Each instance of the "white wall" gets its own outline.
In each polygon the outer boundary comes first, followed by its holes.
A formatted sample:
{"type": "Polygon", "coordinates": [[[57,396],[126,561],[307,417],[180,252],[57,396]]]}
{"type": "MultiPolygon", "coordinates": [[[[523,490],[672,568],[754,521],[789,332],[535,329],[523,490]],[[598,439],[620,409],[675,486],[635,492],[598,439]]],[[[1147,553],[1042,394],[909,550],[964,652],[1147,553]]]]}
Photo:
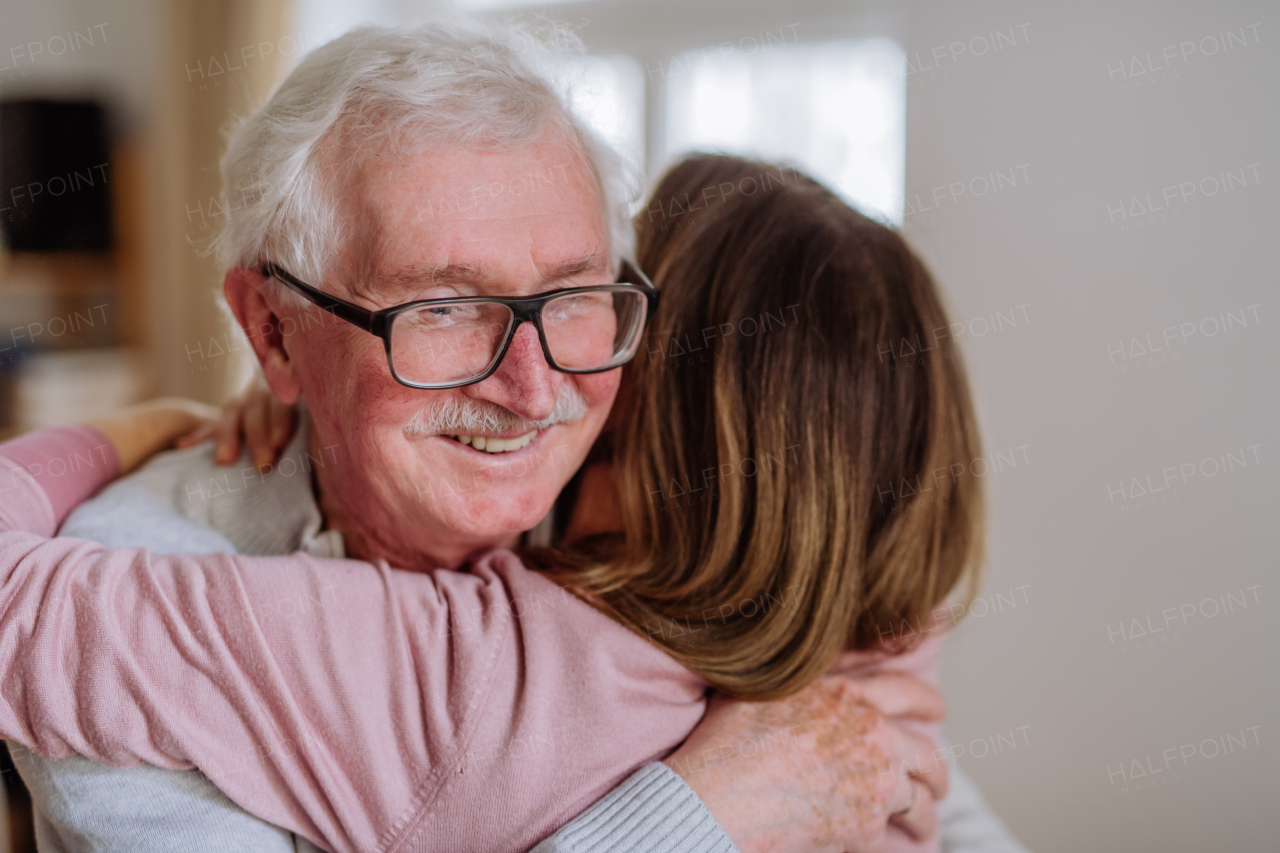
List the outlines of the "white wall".
{"type": "Polygon", "coordinates": [[[1036,850],[1277,850],[1280,717],[1276,497],[1278,335],[1276,230],[1280,23],[1274,3],[1087,3],[918,3],[907,6],[907,51],[935,69],[914,72],[908,95],[908,193],[937,208],[906,217],[911,236],[945,284],[961,322],[1025,304],[1028,321],[966,342],[988,449],[1027,446],[1029,464],[991,475],[990,570],[985,590],[1019,601],[962,625],[945,657],[944,686],[952,707],[947,733],[962,744],[1028,725],[1015,748],[962,762],[1016,831],[1036,850]],[[932,191],[1023,164],[1017,185],[983,197],[932,191]],[[966,50],[972,38],[1021,25],[1017,45],[976,57],[966,50]],[[1211,477],[1217,456],[1229,452],[1234,470],[1211,477]],[[1207,196],[1228,169],[1232,191],[1207,196]],[[1160,211],[1133,218],[1149,195],[1160,211]],[[1209,335],[1230,310],[1233,330],[1209,335]],[[1162,351],[1142,356],[1147,334],[1162,351]]]}
{"type": "Polygon", "coordinates": [[[10,0],[0,5],[0,97],[58,97],[99,96],[114,108],[118,131],[137,135],[152,115],[150,107],[161,72],[160,7],[158,0],[10,0]]]}

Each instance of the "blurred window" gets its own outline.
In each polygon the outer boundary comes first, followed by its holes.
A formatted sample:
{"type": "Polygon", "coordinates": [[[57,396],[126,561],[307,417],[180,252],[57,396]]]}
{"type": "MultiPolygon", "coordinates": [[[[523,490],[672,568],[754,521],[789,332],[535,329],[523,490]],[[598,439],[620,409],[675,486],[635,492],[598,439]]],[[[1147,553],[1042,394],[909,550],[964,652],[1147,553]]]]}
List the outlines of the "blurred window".
{"type": "Polygon", "coordinates": [[[814,175],[866,213],[899,224],[903,218],[905,134],[905,57],[900,47],[886,38],[868,40],[761,46],[751,54],[736,49],[724,52],[692,51],[668,66],[681,72],[665,74],[665,128],[662,164],[690,150],[721,151],[794,163],[814,175]]]}
{"type": "Polygon", "coordinates": [[[621,54],[608,55],[587,55],[561,63],[553,72],[553,79],[566,95],[573,111],[623,156],[629,168],[639,170],[644,161],[644,136],[645,82],[640,63],[632,57],[621,54]]]}

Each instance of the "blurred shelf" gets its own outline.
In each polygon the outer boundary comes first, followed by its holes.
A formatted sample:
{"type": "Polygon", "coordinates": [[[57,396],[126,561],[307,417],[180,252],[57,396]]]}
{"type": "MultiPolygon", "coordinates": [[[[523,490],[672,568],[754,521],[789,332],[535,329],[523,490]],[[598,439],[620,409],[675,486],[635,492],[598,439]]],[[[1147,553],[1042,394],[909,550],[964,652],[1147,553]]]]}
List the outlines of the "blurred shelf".
{"type": "Polygon", "coordinates": [[[14,252],[0,254],[0,296],[13,292],[38,290],[68,295],[87,294],[115,288],[117,282],[115,255],[109,252],[14,252]]]}
{"type": "Polygon", "coordinates": [[[122,323],[119,315],[114,256],[102,253],[13,253],[0,260],[0,362],[11,361],[15,353],[32,351],[114,345],[121,339],[122,323]]]}
{"type": "Polygon", "coordinates": [[[81,422],[106,415],[140,400],[147,391],[146,360],[136,350],[109,348],[36,352],[27,354],[0,377],[0,431],[15,434],[48,426],[81,422]]]}

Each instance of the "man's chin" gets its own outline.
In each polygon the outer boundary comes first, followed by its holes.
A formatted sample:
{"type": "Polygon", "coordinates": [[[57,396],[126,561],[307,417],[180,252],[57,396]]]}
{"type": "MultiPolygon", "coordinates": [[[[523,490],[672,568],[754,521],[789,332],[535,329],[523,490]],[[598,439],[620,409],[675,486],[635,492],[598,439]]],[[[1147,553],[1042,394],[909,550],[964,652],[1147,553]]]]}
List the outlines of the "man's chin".
{"type": "Polygon", "coordinates": [[[443,527],[482,547],[488,542],[495,546],[511,544],[513,537],[537,525],[550,511],[561,489],[572,475],[580,454],[572,451],[583,439],[577,424],[557,424],[540,431],[521,447],[502,444],[498,453],[490,446],[479,449],[452,436],[440,435],[409,437],[417,458],[412,465],[418,476],[415,486],[421,506],[442,523],[443,527]]]}
{"type": "Polygon", "coordinates": [[[439,519],[446,529],[456,531],[468,539],[506,544],[511,537],[535,526],[551,509],[560,491],[572,472],[541,465],[534,469],[532,461],[522,463],[519,459],[498,461],[483,460],[478,464],[435,465],[417,490],[423,504],[431,507],[430,513],[439,519]]]}
{"type": "Polygon", "coordinates": [[[508,500],[506,508],[485,498],[452,508],[443,515],[446,526],[460,535],[465,540],[473,542],[477,549],[512,546],[519,535],[537,525],[550,510],[552,503],[548,502],[545,507],[523,504],[517,507],[508,500]]]}

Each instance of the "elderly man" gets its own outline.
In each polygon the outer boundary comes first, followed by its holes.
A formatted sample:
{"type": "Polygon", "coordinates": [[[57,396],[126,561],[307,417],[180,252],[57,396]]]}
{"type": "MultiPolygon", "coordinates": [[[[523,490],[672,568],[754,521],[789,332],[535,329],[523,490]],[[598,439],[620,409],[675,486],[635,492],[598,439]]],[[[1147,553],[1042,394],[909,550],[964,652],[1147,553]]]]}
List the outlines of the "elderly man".
{"type": "MultiPolygon", "coordinates": [[[[166,455],[77,510],[62,533],[164,551],[292,552],[379,559],[404,568],[457,568],[483,549],[510,545],[547,518],[561,489],[581,465],[609,413],[619,383],[616,367],[633,354],[636,341],[623,335],[602,353],[584,351],[549,322],[514,322],[536,317],[549,290],[609,283],[629,240],[615,164],[521,56],[511,44],[438,28],[403,31],[367,28],[349,33],[309,55],[268,103],[233,136],[222,165],[231,214],[220,247],[228,266],[224,292],[275,395],[289,404],[305,398],[307,417],[274,475],[230,476],[214,467],[208,447],[166,455]],[[396,308],[421,299],[470,297],[523,301],[485,303],[494,320],[492,340],[424,354],[421,324],[447,322],[447,312],[396,308]]],[[[867,742],[846,738],[840,755],[811,756],[802,745],[748,762],[672,761],[672,766],[698,769],[683,779],[661,762],[645,767],[543,844],[546,850],[657,850],[868,849],[894,808],[918,832],[933,829],[933,805],[929,793],[861,814],[844,769],[866,763],[867,742]]],[[[196,771],[102,768],[80,758],[51,761],[15,749],[15,759],[34,796],[40,850],[296,850],[310,845],[243,812],[196,771]]],[[[716,707],[684,748],[694,752],[738,741],[773,720],[833,728],[877,696],[874,685],[863,691],[808,692],[782,703],[716,707]]],[[[945,770],[923,769],[935,789],[945,789],[945,770]]]]}

